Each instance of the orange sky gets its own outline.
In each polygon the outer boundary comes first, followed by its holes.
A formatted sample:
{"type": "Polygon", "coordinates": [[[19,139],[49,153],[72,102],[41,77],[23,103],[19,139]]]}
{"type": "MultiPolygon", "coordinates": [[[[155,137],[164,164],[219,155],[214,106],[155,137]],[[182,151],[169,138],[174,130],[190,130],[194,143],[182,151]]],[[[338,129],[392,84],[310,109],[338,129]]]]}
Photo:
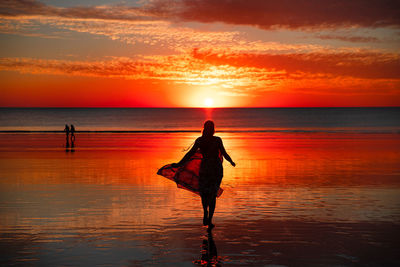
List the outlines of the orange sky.
{"type": "Polygon", "coordinates": [[[157,0],[121,2],[117,1],[54,1],[19,0],[0,2],[0,106],[53,107],[195,107],[206,105],[206,98],[215,107],[374,106],[400,106],[400,32],[399,5],[397,1],[388,1],[385,5],[378,1],[337,1],[333,4],[327,1],[310,0],[305,3],[296,1],[239,0],[232,2],[221,0],[157,0]]]}

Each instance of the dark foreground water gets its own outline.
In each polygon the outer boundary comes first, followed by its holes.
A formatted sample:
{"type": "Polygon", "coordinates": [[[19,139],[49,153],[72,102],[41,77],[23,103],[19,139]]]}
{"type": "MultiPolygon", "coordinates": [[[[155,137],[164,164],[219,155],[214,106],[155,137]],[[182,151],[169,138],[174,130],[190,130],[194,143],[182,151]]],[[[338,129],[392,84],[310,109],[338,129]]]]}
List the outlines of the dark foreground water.
{"type": "Polygon", "coordinates": [[[77,133],[74,149],[65,147],[65,136],[60,133],[0,133],[0,265],[75,266],[192,266],[211,262],[231,266],[400,266],[398,239],[400,226],[400,136],[396,133],[271,132],[251,133],[224,133],[220,134],[228,151],[237,164],[235,169],[224,162],[225,174],[222,185],[224,192],[217,202],[215,221],[216,227],[210,235],[202,225],[202,212],[199,197],[185,190],[177,189],[175,183],[155,174],[157,169],[165,164],[178,161],[184,154],[182,150],[190,145],[199,133],[77,133]]]}

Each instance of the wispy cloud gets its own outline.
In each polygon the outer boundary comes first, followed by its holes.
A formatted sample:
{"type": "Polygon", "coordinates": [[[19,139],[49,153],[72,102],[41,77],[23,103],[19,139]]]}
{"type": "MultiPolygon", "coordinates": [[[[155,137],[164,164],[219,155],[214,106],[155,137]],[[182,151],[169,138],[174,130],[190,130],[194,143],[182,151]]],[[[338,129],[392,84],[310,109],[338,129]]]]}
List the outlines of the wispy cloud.
{"type": "MultiPolygon", "coordinates": [[[[77,19],[53,17],[38,15],[26,16],[0,18],[0,32],[31,36],[41,36],[45,37],[51,35],[38,32],[39,27],[46,25],[58,30],[86,33],[98,36],[102,36],[129,44],[133,45],[139,43],[163,48],[167,48],[172,51],[186,53],[194,48],[211,49],[215,52],[219,51],[224,52],[228,50],[232,53],[249,53],[257,54],[261,53],[276,54],[301,53],[343,51],[355,51],[357,48],[347,47],[335,47],[326,45],[307,43],[283,43],[272,41],[250,40],[246,39],[246,35],[238,31],[214,31],[197,29],[174,24],[168,21],[156,20],[150,21],[146,20],[128,21],[106,21],[99,19],[77,19]]],[[[61,37],[62,33],[58,32],[54,37],[61,37]]],[[[63,35],[67,35],[66,31],[63,35]]]]}
{"type": "Polygon", "coordinates": [[[299,72],[310,73],[324,73],[328,74],[346,76],[366,78],[372,79],[377,78],[400,79],[400,55],[395,53],[385,53],[373,52],[365,50],[342,52],[306,53],[284,54],[249,54],[243,53],[237,54],[233,53],[224,54],[201,50],[193,50],[193,57],[216,65],[230,64],[234,66],[241,66],[280,70],[284,70],[289,75],[294,75],[299,72]]]}
{"type": "Polygon", "coordinates": [[[274,0],[237,0],[233,1],[225,0],[151,0],[146,8],[152,14],[162,17],[185,21],[216,22],[222,22],[232,24],[247,25],[251,25],[266,29],[279,28],[302,29],[341,27],[361,26],[362,27],[385,27],[389,26],[400,27],[400,3],[396,0],[390,0],[382,2],[381,0],[372,0],[368,1],[360,0],[340,0],[332,1],[310,0],[306,1],[288,0],[272,1],[274,0]]]}
{"type": "Polygon", "coordinates": [[[362,26],[361,27],[400,27],[400,3],[395,0],[388,0],[383,2],[379,0],[372,0],[368,1],[358,0],[349,1],[345,0],[329,1],[311,0],[307,1],[287,0],[276,1],[266,0],[237,0],[233,1],[225,0],[152,0],[144,1],[142,6],[113,5],[91,6],[61,7],[50,6],[35,0],[2,0],[0,4],[0,16],[43,15],[70,18],[112,20],[127,21],[147,20],[194,21],[209,23],[214,22],[222,22],[230,24],[251,25],[266,29],[280,28],[303,29],[362,26]]]}
{"type": "Polygon", "coordinates": [[[210,51],[206,53],[195,50],[192,54],[169,56],[147,56],[140,59],[118,58],[106,61],[93,61],[89,62],[81,61],[49,60],[26,58],[0,58],[0,70],[15,71],[23,73],[105,77],[120,77],[128,79],[139,79],[160,80],[218,89],[222,94],[235,95],[254,95],[258,92],[274,90],[296,90],[322,92],[341,90],[346,93],[356,93],[363,90],[379,91],[384,94],[398,90],[400,83],[400,75],[398,71],[400,67],[400,61],[398,55],[386,54],[379,55],[365,54],[354,55],[348,54],[338,54],[324,55],[320,54],[286,55],[215,55],[210,51]]]}
{"type": "Polygon", "coordinates": [[[111,20],[120,20],[129,21],[144,20],[149,18],[149,14],[136,7],[132,7],[121,5],[86,6],[68,7],[59,7],[51,6],[35,0],[2,0],[0,3],[0,15],[4,17],[10,17],[34,15],[50,16],[54,16],[68,18],[94,19],[111,20]]]}
{"type": "Polygon", "coordinates": [[[378,38],[370,36],[347,36],[343,35],[327,34],[318,34],[320,35],[316,35],[316,37],[325,40],[339,40],[348,42],[363,43],[377,42],[381,41],[378,38]]]}
{"type": "Polygon", "coordinates": [[[201,46],[206,44],[210,46],[216,46],[222,44],[232,43],[239,34],[238,32],[232,32],[226,31],[222,32],[204,31],[200,31],[185,27],[173,26],[170,22],[162,21],[136,21],[132,22],[116,21],[88,20],[76,19],[72,20],[66,19],[58,19],[38,17],[37,19],[42,23],[50,25],[61,29],[65,29],[77,32],[85,32],[95,35],[99,35],[107,37],[113,40],[119,40],[131,44],[142,43],[152,45],[158,45],[162,47],[167,47],[172,50],[179,51],[186,51],[189,46],[201,46]]]}
{"type": "Polygon", "coordinates": [[[107,61],[94,61],[90,62],[80,61],[49,60],[26,58],[0,58],[0,70],[15,71],[23,73],[84,76],[105,77],[120,77],[128,79],[146,79],[171,81],[177,83],[183,83],[198,86],[202,86],[228,88],[266,88],[272,84],[274,80],[279,81],[285,76],[285,72],[281,71],[269,70],[251,67],[238,67],[227,65],[219,65],[217,66],[189,56],[153,56],[151,57],[145,57],[141,60],[134,60],[126,58],[118,58],[107,61]]]}
{"type": "MultiPolygon", "coordinates": [[[[139,43],[167,48],[174,51],[186,52],[195,47],[217,50],[220,46],[224,51],[228,48],[235,53],[306,53],[339,48],[325,45],[304,42],[304,44],[274,41],[248,40],[246,34],[237,30],[206,30],[173,23],[177,21],[193,21],[210,22],[217,21],[212,17],[218,15],[219,21],[235,24],[244,24],[271,29],[278,26],[293,29],[304,27],[347,26],[398,26],[397,19],[390,16],[380,17],[381,12],[394,4],[382,5],[374,11],[371,10],[373,6],[371,2],[365,3],[364,8],[369,5],[368,11],[378,13],[375,17],[376,23],[368,24],[346,22],[348,17],[340,13],[336,21],[333,17],[331,23],[317,20],[319,13],[311,15],[305,11],[306,9],[296,1],[246,1],[238,0],[233,3],[221,0],[209,1],[177,1],[148,1],[140,7],[132,7],[124,5],[110,5],[66,8],[52,6],[33,0],[0,1],[0,32],[32,36],[41,36],[48,38],[51,34],[40,32],[41,28],[45,25],[58,29],[76,32],[82,32],[105,37],[131,44],[139,43]],[[278,14],[283,17],[274,21],[274,14],[278,14]],[[295,24],[285,24],[286,18],[291,18],[290,22],[295,24]],[[240,18],[249,20],[246,24],[240,18]],[[303,21],[303,24],[297,23],[296,20],[303,21]],[[385,24],[386,20],[391,21],[385,24]]],[[[335,39],[353,43],[371,43],[379,41],[377,37],[351,34],[320,33],[313,36],[322,40],[335,39]]],[[[346,2],[336,4],[344,8],[356,9],[357,4],[362,5],[357,1],[346,2]]],[[[324,5],[311,1],[316,9],[329,9],[331,4],[324,5]]],[[[338,9],[335,4],[329,12],[331,17],[338,9]]],[[[349,19],[354,18],[348,14],[349,19]]]]}

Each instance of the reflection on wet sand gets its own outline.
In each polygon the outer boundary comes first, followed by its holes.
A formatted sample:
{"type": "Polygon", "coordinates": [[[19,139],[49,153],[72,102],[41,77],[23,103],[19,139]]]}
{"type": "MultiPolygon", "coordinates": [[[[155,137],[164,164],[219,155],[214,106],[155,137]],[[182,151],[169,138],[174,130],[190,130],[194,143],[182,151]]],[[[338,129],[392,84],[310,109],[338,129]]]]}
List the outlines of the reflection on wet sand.
{"type": "Polygon", "coordinates": [[[192,261],[196,264],[204,266],[221,266],[222,259],[218,255],[217,248],[215,244],[212,231],[207,231],[207,233],[204,237],[201,247],[201,258],[198,260],[192,261]]]}
{"type": "MultiPolygon", "coordinates": [[[[64,153],[64,136],[55,134],[2,134],[0,140],[0,236],[1,264],[74,265],[189,265],[200,258],[199,245],[203,243],[205,230],[202,226],[202,215],[200,199],[189,192],[177,188],[173,182],[156,175],[159,167],[182,156],[185,149],[198,134],[178,133],[160,136],[160,134],[81,134],[74,153],[64,153]]],[[[237,161],[235,172],[226,167],[223,183],[224,192],[217,202],[213,235],[207,237],[207,257],[214,254],[212,240],[218,245],[219,264],[238,265],[266,265],[270,264],[291,266],[330,265],[398,265],[400,252],[395,237],[399,234],[400,214],[400,141],[398,135],[314,134],[223,134],[224,145],[237,161]]]]}
{"type": "Polygon", "coordinates": [[[75,139],[74,137],[71,141],[71,143],[70,143],[68,138],[67,138],[65,146],[66,149],[64,150],[68,153],[69,152],[75,152],[75,139]]]}

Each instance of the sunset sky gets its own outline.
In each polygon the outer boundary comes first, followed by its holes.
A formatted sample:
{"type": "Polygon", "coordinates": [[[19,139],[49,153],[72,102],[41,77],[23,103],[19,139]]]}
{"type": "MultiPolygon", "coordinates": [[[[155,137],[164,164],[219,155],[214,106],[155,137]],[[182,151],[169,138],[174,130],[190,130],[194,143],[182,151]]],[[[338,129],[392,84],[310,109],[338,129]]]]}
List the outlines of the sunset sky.
{"type": "Polygon", "coordinates": [[[376,0],[301,1],[289,0],[141,0],[137,1],[83,0],[0,0],[0,107],[200,107],[204,106],[225,107],[394,106],[400,106],[400,2],[376,0]]]}

